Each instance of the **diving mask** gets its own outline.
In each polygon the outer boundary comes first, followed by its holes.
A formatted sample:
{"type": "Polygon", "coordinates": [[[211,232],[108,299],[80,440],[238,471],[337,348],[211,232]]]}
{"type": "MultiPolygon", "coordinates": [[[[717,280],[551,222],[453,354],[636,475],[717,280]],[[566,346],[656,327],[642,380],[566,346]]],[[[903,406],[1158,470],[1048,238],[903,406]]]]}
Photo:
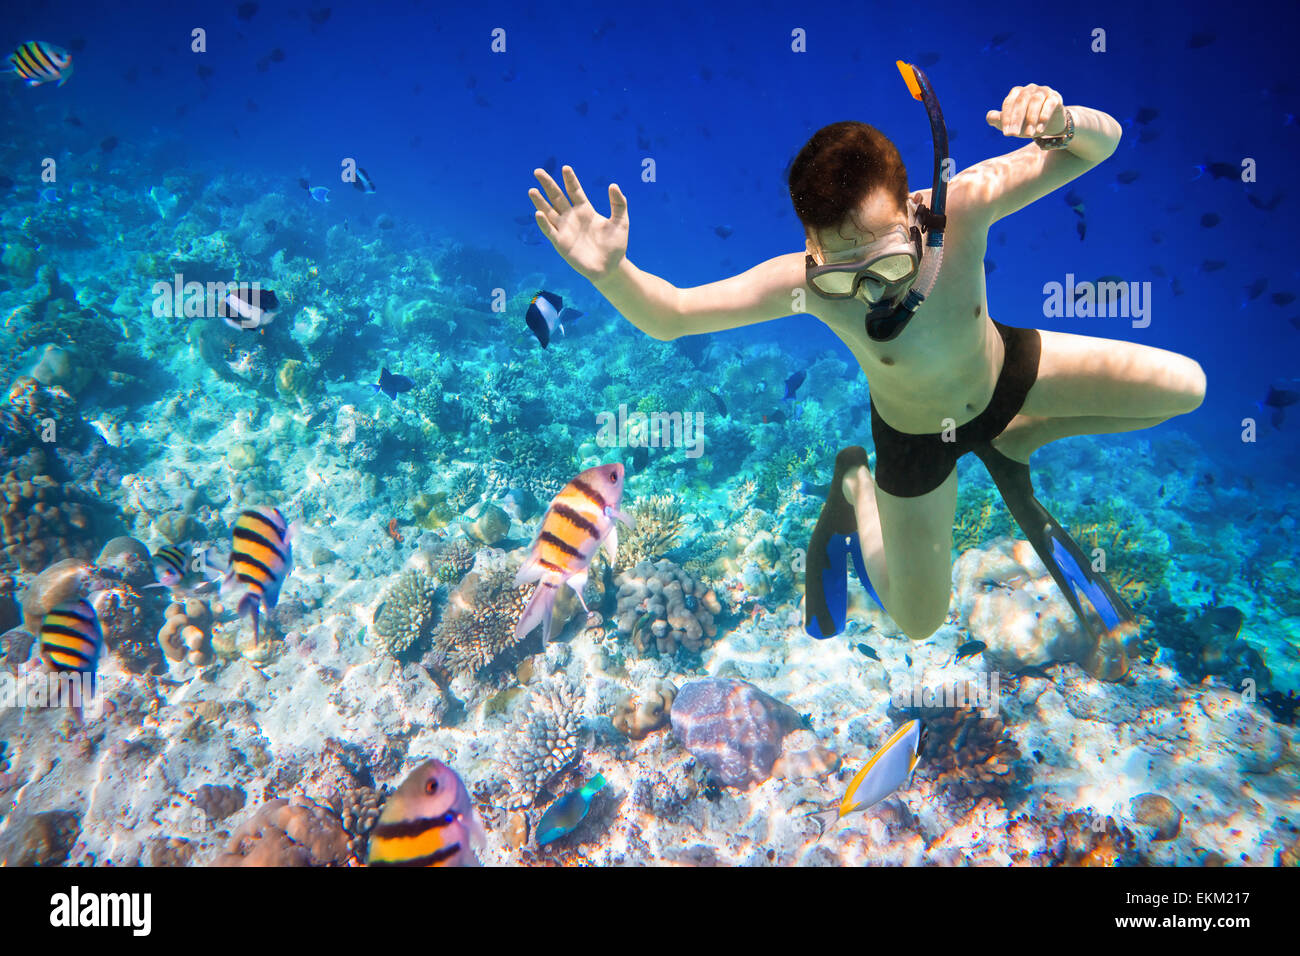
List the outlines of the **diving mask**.
{"type": "Polygon", "coordinates": [[[915,226],[907,227],[897,224],[879,239],[867,244],[837,253],[806,256],[806,275],[809,286],[821,297],[834,300],[851,298],[859,296],[872,303],[900,301],[914,282],[919,270],[922,249],[920,232],[915,226]]]}

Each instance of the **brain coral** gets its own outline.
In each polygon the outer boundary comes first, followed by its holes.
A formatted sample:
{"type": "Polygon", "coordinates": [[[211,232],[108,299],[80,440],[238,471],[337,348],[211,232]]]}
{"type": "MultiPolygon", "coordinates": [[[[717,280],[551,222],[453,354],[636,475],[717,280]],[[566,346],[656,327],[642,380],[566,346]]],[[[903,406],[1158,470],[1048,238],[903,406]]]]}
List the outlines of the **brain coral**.
{"type": "Polygon", "coordinates": [[[415,645],[423,643],[431,636],[438,617],[439,607],[438,596],[439,582],[432,576],[419,571],[407,571],[402,574],[396,583],[385,595],[382,603],[374,616],[373,642],[393,657],[399,657],[415,645]]]}
{"type": "Polygon", "coordinates": [[[769,696],[753,685],[739,680],[709,678],[683,685],[672,705],[671,722],[673,733],[685,749],[707,766],[713,776],[722,785],[745,789],[768,779],[781,752],[784,736],[802,726],[801,718],[793,709],[769,696]]]}
{"type": "Polygon", "coordinates": [[[337,817],[320,806],[291,805],[286,799],[275,799],[263,804],[254,816],[233,833],[225,851],[212,862],[216,866],[331,866],[346,865],[349,857],[348,836],[337,817]]]}
{"type": "MultiPolygon", "coordinates": [[[[62,558],[73,557],[89,559],[95,555],[94,510],[98,503],[71,484],[64,483],[41,471],[26,478],[20,477],[19,468],[0,475],[0,568],[16,568],[28,572],[37,571],[62,558]]],[[[30,453],[44,461],[43,453],[38,449],[30,453]]]]}
{"type": "Polygon", "coordinates": [[[638,651],[644,655],[653,640],[660,654],[673,654],[679,645],[696,653],[710,645],[717,632],[713,616],[721,612],[721,605],[714,591],[672,562],[665,559],[653,564],[645,560],[617,577],[617,621],[620,635],[629,636],[638,651]]]}

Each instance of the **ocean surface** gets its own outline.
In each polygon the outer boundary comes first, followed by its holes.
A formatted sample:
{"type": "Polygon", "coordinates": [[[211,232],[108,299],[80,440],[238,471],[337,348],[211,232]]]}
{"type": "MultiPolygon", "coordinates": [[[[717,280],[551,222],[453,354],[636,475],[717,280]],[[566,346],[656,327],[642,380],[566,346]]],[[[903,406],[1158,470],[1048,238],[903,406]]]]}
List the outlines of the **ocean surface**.
{"type": "Polygon", "coordinates": [[[454,7],[430,3],[55,3],[7,5],[3,53],[39,40],[47,82],[0,78],[0,857],[8,865],[342,865],[402,861],[530,865],[1295,866],[1300,859],[1296,695],[1300,688],[1300,590],[1295,581],[1300,417],[1300,280],[1290,238],[1300,105],[1285,23],[1204,3],[1102,4],[1080,14],[1023,2],[853,11],[772,3],[454,7]],[[930,187],[930,126],[899,78],[897,58],[922,67],[942,105],[958,170],[1020,147],[984,121],[1013,87],[1036,82],[1116,119],[1124,133],[1112,157],[991,228],[984,263],[989,314],[1002,323],[1148,345],[1194,358],[1209,383],[1201,407],[1148,430],[1061,439],[1032,456],[1035,491],[1138,615],[1134,627],[1100,642],[1078,623],[974,455],[959,461],[950,614],[934,634],[912,641],[854,580],[845,633],[815,641],[802,625],[808,547],[840,448],[872,445],[867,379],[846,346],[811,314],[662,342],[633,326],[557,253],[533,219],[534,170],[571,166],[602,216],[614,182],[628,199],[628,260],[681,289],[713,282],[804,247],[785,177],[790,161],[816,129],[847,118],[872,123],[898,144],[914,190],[930,187]],[[1051,288],[1123,282],[1117,315],[1052,314],[1051,288]],[[540,533],[565,575],[524,581],[540,533]],[[880,802],[853,806],[859,773],[875,753],[880,802]],[[548,588],[558,595],[544,625],[519,632],[530,601],[548,588]],[[456,823],[395,846],[390,835],[443,812],[456,823]],[[565,322],[545,335],[546,292],[565,322]],[[432,759],[448,787],[421,789],[432,759]]]}

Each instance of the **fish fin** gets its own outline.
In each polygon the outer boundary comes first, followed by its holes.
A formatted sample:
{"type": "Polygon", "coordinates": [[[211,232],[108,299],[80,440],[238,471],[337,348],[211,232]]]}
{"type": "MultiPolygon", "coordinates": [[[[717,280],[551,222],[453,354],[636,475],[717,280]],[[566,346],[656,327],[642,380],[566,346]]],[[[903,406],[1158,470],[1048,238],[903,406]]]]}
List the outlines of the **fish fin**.
{"type": "Polygon", "coordinates": [[[622,522],[631,529],[635,527],[635,521],[628,513],[612,506],[606,506],[605,511],[606,515],[622,522]]]}
{"type": "Polygon", "coordinates": [[[583,592],[589,580],[589,573],[584,569],[581,573],[570,576],[565,583],[573,590],[584,610],[590,613],[584,599],[583,592]]]}
{"type": "Polygon", "coordinates": [[[805,816],[815,820],[819,826],[819,834],[815,842],[819,842],[834,826],[840,817],[837,806],[825,809],[808,812],[805,816]]]}
{"type": "Polygon", "coordinates": [[[616,525],[612,525],[610,530],[601,543],[602,550],[604,551],[611,567],[616,567],[618,543],[618,530],[616,525]]]}
{"type": "Polygon", "coordinates": [[[555,588],[543,582],[537,585],[521,616],[514,633],[516,642],[528,636],[538,624],[543,624],[543,640],[545,644],[549,640],[551,615],[555,599],[555,588]]]}
{"type": "Polygon", "coordinates": [[[247,614],[251,617],[254,635],[254,647],[258,645],[260,641],[259,610],[259,595],[251,591],[241,598],[237,607],[237,613],[241,616],[247,614]]]}
{"type": "Polygon", "coordinates": [[[520,568],[516,574],[515,585],[518,586],[539,581],[544,572],[539,563],[535,557],[529,557],[520,568]]]}

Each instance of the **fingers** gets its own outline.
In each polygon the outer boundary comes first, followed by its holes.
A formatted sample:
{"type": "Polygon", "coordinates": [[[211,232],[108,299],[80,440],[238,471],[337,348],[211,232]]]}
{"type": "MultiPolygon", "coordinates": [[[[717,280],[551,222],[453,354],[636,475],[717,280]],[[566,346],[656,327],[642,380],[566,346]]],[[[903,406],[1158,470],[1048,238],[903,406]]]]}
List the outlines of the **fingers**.
{"type": "Polygon", "coordinates": [[[1025,138],[1043,136],[1060,103],[1060,95],[1050,87],[1031,84],[1024,87],[1013,87],[1005,99],[1000,111],[987,111],[986,120],[991,126],[999,127],[1004,135],[1025,138]]]}
{"type": "Polygon", "coordinates": [[[565,165],[562,169],[562,176],[572,205],[576,207],[588,202],[587,198],[574,171],[571,166],[565,165]]]}
{"type": "Polygon", "coordinates": [[[537,168],[532,172],[541,185],[549,201],[555,212],[562,214],[570,210],[571,206],[561,189],[544,169],[537,168]]]}
{"type": "Polygon", "coordinates": [[[557,228],[550,222],[545,213],[538,211],[535,215],[535,221],[539,229],[548,240],[554,244],[557,238],[557,228]]]}
{"type": "Polygon", "coordinates": [[[1000,129],[1001,127],[1001,111],[997,110],[991,110],[986,112],[986,122],[992,127],[1000,129]]]}
{"type": "Polygon", "coordinates": [[[554,215],[555,211],[537,188],[529,188],[528,195],[538,212],[548,215],[554,215]]]}
{"type": "Polygon", "coordinates": [[[1017,86],[1012,88],[1003,102],[1001,111],[1002,129],[1003,134],[1007,136],[1014,136],[1018,135],[1024,120],[1026,102],[1022,94],[1025,88],[1017,86]]]}
{"type": "Polygon", "coordinates": [[[627,216],[627,200],[616,183],[611,183],[608,190],[610,202],[611,212],[610,219],[615,222],[626,220],[627,216]]]}

